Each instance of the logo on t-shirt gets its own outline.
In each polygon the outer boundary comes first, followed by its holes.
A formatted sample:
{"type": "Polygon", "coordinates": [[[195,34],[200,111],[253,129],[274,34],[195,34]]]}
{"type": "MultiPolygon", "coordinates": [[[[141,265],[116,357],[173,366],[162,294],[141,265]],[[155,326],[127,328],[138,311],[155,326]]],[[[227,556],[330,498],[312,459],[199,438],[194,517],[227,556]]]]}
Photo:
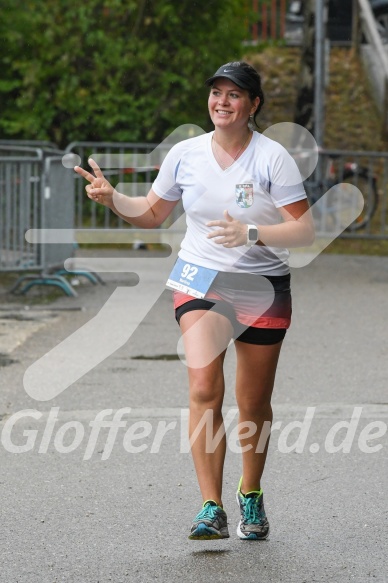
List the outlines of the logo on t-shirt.
{"type": "Polygon", "coordinates": [[[247,208],[253,205],[253,183],[245,183],[243,184],[236,184],[235,188],[236,200],[237,205],[242,208],[247,208]]]}

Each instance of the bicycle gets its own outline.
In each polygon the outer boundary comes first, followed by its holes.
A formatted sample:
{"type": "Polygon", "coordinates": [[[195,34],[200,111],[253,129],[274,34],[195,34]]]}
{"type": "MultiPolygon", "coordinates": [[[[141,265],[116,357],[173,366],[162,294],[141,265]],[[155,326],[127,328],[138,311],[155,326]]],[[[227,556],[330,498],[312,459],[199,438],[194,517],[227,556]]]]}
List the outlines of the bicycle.
{"type": "Polygon", "coordinates": [[[319,230],[326,232],[335,229],[350,232],[361,230],[369,225],[377,209],[378,203],[377,177],[367,168],[356,162],[345,162],[336,169],[335,161],[341,158],[341,154],[329,153],[321,153],[324,157],[322,167],[324,171],[322,180],[316,180],[309,178],[304,182],[306,193],[313,210],[313,215],[319,226],[319,230]],[[358,215],[359,208],[354,186],[360,191],[364,200],[364,205],[362,210],[358,215]],[[353,218],[358,214],[357,218],[353,218]]]}

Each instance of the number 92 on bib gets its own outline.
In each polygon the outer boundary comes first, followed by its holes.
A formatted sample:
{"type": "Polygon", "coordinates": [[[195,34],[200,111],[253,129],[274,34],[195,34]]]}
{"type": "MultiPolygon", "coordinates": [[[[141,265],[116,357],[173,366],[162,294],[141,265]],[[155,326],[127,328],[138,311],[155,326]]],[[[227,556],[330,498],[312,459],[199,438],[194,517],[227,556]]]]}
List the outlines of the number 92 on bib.
{"type": "Polygon", "coordinates": [[[209,289],[216,276],[218,271],[199,266],[186,262],[180,258],[178,258],[170,274],[166,284],[167,288],[179,291],[183,293],[187,294],[196,298],[203,298],[209,289]]]}

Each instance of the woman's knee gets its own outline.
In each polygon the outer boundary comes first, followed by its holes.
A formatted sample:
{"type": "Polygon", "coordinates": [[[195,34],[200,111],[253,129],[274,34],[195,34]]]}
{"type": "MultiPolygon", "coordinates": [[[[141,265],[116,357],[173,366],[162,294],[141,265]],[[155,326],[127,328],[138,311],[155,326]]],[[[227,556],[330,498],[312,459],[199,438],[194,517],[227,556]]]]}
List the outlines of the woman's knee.
{"type": "Polygon", "coordinates": [[[261,395],[256,395],[252,397],[241,397],[237,399],[238,406],[240,415],[246,419],[260,417],[260,418],[272,420],[273,413],[272,412],[271,400],[261,395]]]}
{"type": "Polygon", "coordinates": [[[200,375],[195,375],[197,376],[190,381],[190,405],[196,407],[217,409],[222,406],[224,391],[224,387],[223,380],[219,379],[212,379],[212,378],[200,375]]]}

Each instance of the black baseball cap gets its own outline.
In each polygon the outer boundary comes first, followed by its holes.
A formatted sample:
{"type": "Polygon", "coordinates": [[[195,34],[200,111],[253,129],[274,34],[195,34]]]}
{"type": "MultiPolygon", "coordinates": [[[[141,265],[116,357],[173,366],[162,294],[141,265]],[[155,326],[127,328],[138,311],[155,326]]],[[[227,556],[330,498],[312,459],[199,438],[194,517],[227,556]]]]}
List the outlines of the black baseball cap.
{"type": "Polygon", "coordinates": [[[241,88],[252,92],[255,96],[260,94],[261,90],[261,80],[260,76],[254,68],[247,63],[238,61],[236,62],[230,62],[223,65],[216,71],[214,75],[205,81],[205,85],[212,86],[215,80],[222,77],[229,79],[241,88]]]}

